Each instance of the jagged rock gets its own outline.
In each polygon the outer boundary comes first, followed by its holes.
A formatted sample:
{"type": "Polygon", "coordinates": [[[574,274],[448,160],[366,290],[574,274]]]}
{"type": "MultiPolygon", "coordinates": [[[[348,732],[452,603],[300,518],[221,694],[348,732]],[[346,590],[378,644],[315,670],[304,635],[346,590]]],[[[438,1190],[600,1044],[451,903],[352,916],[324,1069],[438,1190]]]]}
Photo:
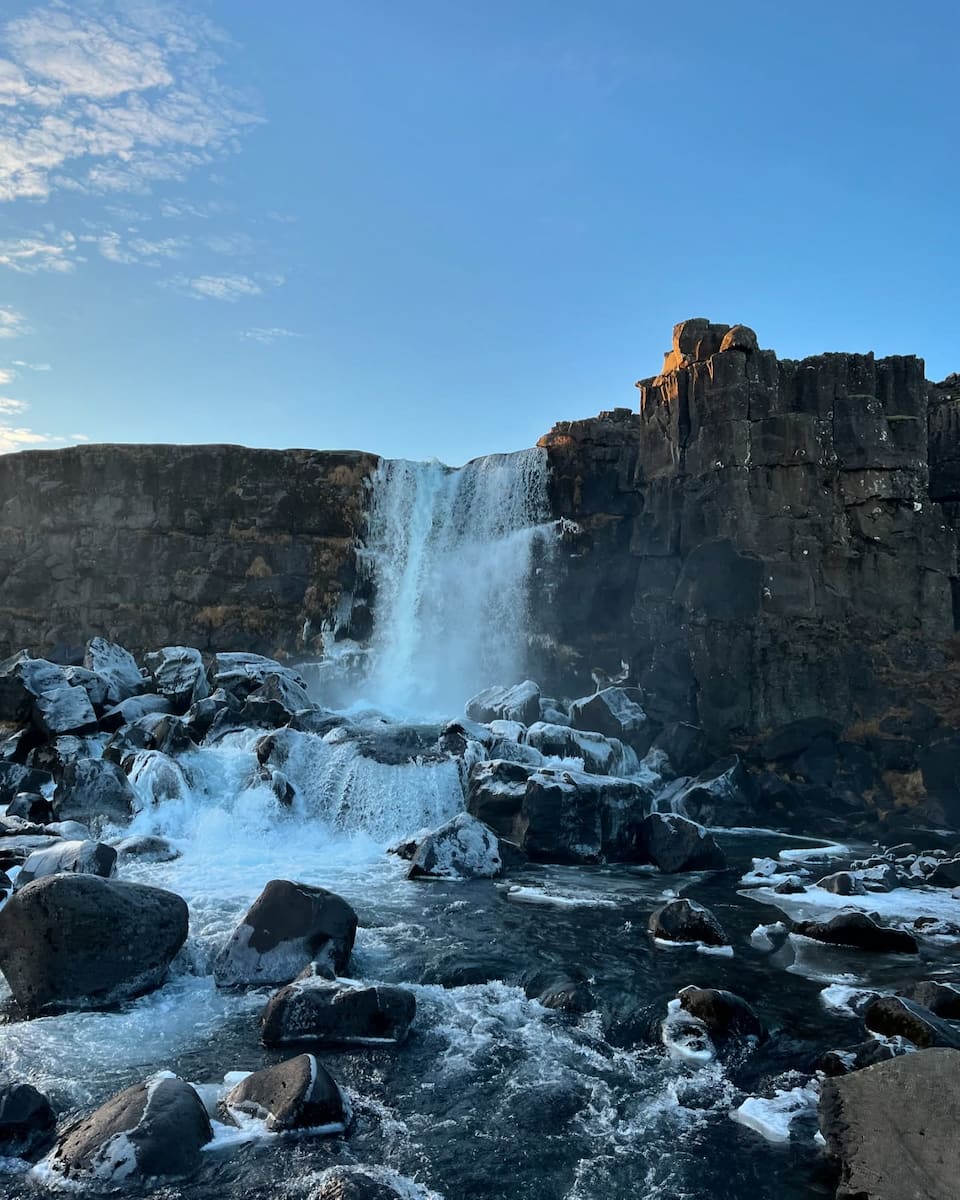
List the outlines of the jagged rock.
{"type": "Polygon", "coordinates": [[[118,863],[135,860],[160,863],[173,861],[180,857],[180,852],[162,837],[150,835],[136,835],[120,839],[114,843],[118,863]]]}
{"type": "Polygon", "coordinates": [[[467,810],[480,821],[492,828],[501,836],[515,841],[519,838],[518,822],[528,781],[534,770],[531,766],[509,760],[493,759],[475,764],[470,770],[467,800],[467,810]]]}
{"type": "Polygon", "coordinates": [[[869,1030],[890,1037],[899,1036],[905,1038],[920,1048],[939,1047],[949,1047],[960,1050],[960,1030],[914,1001],[898,996],[887,995],[876,998],[866,1008],[864,1015],[865,1024],[869,1030]]]}
{"type": "Polygon", "coordinates": [[[825,921],[807,921],[797,923],[794,928],[795,932],[823,943],[854,948],[879,953],[918,953],[917,942],[912,935],[904,931],[880,926],[868,915],[857,910],[843,909],[825,921]]]}
{"type": "Polygon", "coordinates": [[[96,636],[87,643],[83,664],[84,668],[97,674],[107,682],[107,701],[115,705],[144,691],[145,683],[135,660],[126,648],[96,636]]]}
{"type": "Polygon", "coordinates": [[[17,817],[33,823],[48,824],[53,818],[53,810],[51,802],[38,792],[23,791],[16,793],[6,808],[7,817],[17,817]]]}
{"type": "Polygon", "coordinates": [[[824,877],[817,881],[816,886],[834,894],[845,896],[854,895],[866,895],[866,889],[862,881],[849,871],[840,871],[824,877]]]}
{"type": "Polygon", "coordinates": [[[112,732],[125,725],[130,725],[151,714],[166,714],[172,712],[172,705],[166,697],[153,694],[145,694],[131,697],[122,701],[106,711],[100,719],[100,728],[105,731],[112,732]]]}
{"type": "Polygon", "coordinates": [[[541,695],[539,686],[530,679],[509,688],[495,686],[488,688],[468,701],[465,709],[467,717],[474,721],[485,723],[495,720],[517,721],[528,727],[539,720],[541,695]]]}
{"type": "Polygon", "coordinates": [[[0,839],[0,868],[5,870],[15,866],[21,866],[35,851],[46,849],[58,843],[59,839],[56,835],[36,835],[8,836],[0,839]]]}
{"type": "Polygon", "coordinates": [[[939,1017],[951,1020],[960,1020],[960,988],[953,985],[940,983],[936,981],[924,980],[912,984],[901,993],[907,998],[924,1007],[939,1017]]]}
{"type": "Polygon", "coordinates": [[[420,1193],[414,1182],[382,1167],[336,1165],[321,1172],[317,1182],[309,1194],[308,1200],[411,1200],[420,1193]]]}
{"type": "Polygon", "coordinates": [[[493,830],[467,813],[460,813],[450,821],[430,833],[420,841],[412,857],[409,875],[410,879],[425,878],[459,879],[492,878],[500,876],[503,867],[497,837],[493,830]]]}
{"type": "Polygon", "coordinates": [[[185,722],[174,715],[159,712],[147,714],[128,724],[121,726],[113,735],[104,748],[103,758],[120,765],[128,754],[141,750],[155,750],[167,755],[174,755],[195,749],[196,745],[185,722]]]}
{"type": "Polygon", "coordinates": [[[94,729],[97,724],[97,717],[86,691],[81,687],[64,682],[63,686],[43,692],[36,698],[33,711],[34,721],[45,736],[56,737],[61,734],[94,729]]]}
{"type": "Polygon", "coordinates": [[[108,680],[98,673],[79,666],[69,666],[64,668],[64,676],[72,686],[83,688],[94,710],[99,713],[108,707],[109,703],[110,684],[108,680]]]}
{"type": "Polygon", "coordinates": [[[709,755],[703,730],[698,726],[685,722],[670,722],[655,736],[650,748],[651,752],[662,751],[666,756],[675,775],[685,776],[695,774],[705,769],[709,762],[709,755]]]}
{"type": "Polygon", "coordinates": [[[853,1200],[905,1200],[909,1197],[922,1197],[926,1200],[953,1200],[960,1171],[960,1142],[955,1135],[960,1119],[960,1052],[950,1049],[935,1049],[899,1057],[824,1083],[820,1103],[820,1125],[829,1153],[841,1162],[842,1176],[837,1196],[853,1200]]]}
{"type": "Polygon", "coordinates": [[[825,1053],[816,1065],[827,1077],[838,1077],[887,1061],[909,1050],[905,1043],[901,1046],[892,1040],[881,1040],[872,1037],[868,1041],[844,1050],[832,1050],[825,1053]]]}
{"type": "Polygon", "coordinates": [[[286,724],[298,712],[315,708],[305,687],[298,683],[292,673],[267,675],[263,683],[248,695],[241,710],[241,719],[251,724],[258,724],[270,728],[276,728],[286,724]]]}
{"type": "Polygon", "coordinates": [[[648,927],[651,934],[656,938],[672,942],[699,942],[709,946],[723,946],[728,944],[728,940],[720,924],[712,912],[704,906],[687,898],[670,901],[653,912],[649,918],[648,927]]]}
{"type": "Polygon", "coordinates": [[[26,651],[21,651],[0,663],[0,721],[22,724],[30,720],[35,705],[40,696],[48,692],[55,693],[70,686],[63,668],[46,660],[31,657],[26,651]]]}
{"type": "Polygon", "coordinates": [[[366,986],[326,979],[319,975],[301,977],[272,996],[261,1014],[261,1037],[265,1045],[276,1046],[297,1042],[314,1042],[322,1044],[359,1045],[374,1043],[398,1044],[404,1040],[415,1015],[416,1003],[412,993],[402,988],[389,986],[366,986]]]}
{"type": "Polygon", "coordinates": [[[656,732],[656,727],[638,701],[638,694],[635,690],[613,686],[600,690],[593,695],[574,701],[570,708],[570,722],[575,729],[593,731],[618,740],[629,746],[641,757],[649,750],[656,732]]]}
{"type": "Polygon", "coordinates": [[[802,880],[798,875],[793,874],[789,874],[779,879],[773,886],[774,893],[782,895],[800,894],[805,892],[806,888],[802,880]]]}
{"type": "MultiPolygon", "coordinates": [[[[295,671],[270,658],[258,654],[243,652],[225,652],[216,654],[210,670],[210,681],[214,689],[222,689],[233,696],[242,703],[252,693],[263,686],[269,677],[275,677],[280,687],[288,686],[294,695],[306,695],[306,684],[302,677],[295,671]]],[[[308,699],[302,707],[311,707],[308,699]]]]}
{"type": "Polygon", "coordinates": [[[677,992],[683,1010],[702,1021],[714,1039],[754,1037],[761,1041],[765,1036],[763,1025],[753,1008],[741,997],[731,992],[712,988],[701,988],[690,985],[677,992]]]}
{"type": "Polygon", "coordinates": [[[140,751],[131,758],[124,758],[124,764],[129,772],[129,782],[136,791],[141,807],[156,807],[170,801],[180,800],[189,795],[189,785],[183,770],[175,760],[157,751],[140,751]]]}
{"type": "Polygon", "coordinates": [[[206,698],[209,694],[209,687],[201,654],[197,649],[185,646],[168,646],[144,655],[144,662],[151,675],[156,692],[170,701],[175,711],[183,713],[193,704],[206,698]]]}
{"type": "Polygon", "coordinates": [[[109,879],[116,872],[117,851],[110,846],[92,841],[63,841],[47,849],[34,852],[25,862],[16,880],[17,891],[38,878],[64,872],[99,876],[109,879]]]}
{"type": "Polygon", "coordinates": [[[48,1098],[29,1084],[21,1083],[0,1083],[0,1156],[9,1157],[31,1158],[44,1150],[52,1139],[56,1124],[56,1117],[48,1098]]]}
{"type": "Polygon", "coordinates": [[[712,765],[692,780],[680,781],[660,800],[664,804],[669,796],[669,804],[674,811],[705,825],[731,827],[750,823],[756,816],[752,784],[738,756],[731,756],[712,765]]]}
{"type": "Polygon", "coordinates": [[[925,882],[931,886],[954,888],[960,886],[960,859],[940,861],[927,876],[925,882]]]}
{"type": "Polygon", "coordinates": [[[70,1126],[61,1137],[51,1158],[53,1169],[78,1182],[93,1181],[113,1185],[129,1178],[178,1177],[187,1175],[199,1168],[201,1148],[213,1139],[213,1131],[205,1109],[197,1093],[190,1085],[168,1073],[162,1073],[148,1081],[136,1084],[115,1095],[93,1113],[70,1126]]]}
{"type": "Polygon", "coordinates": [[[223,1115],[244,1114],[264,1120],[268,1129],[275,1132],[298,1128],[326,1128],[326,1132],[343,1132],[351,1119],[349,1107],[335,1081],[313,1055],[304,1054],[274,1066],[250,1074],[229,1092],[219,1105],[223,1115]]]}
{"type": "Polygon", "coordinates": [[[188,909],[181,897],[161,889],[84,874],[60,874],[41,877],[15,893],[0,911],[0,967],[18,1004],[31,1014],[47,1008],[102,1008],[153,989],[162,982],[171,961],[187,938],[188,909]]]}
{"type": "Polygon", "coordinates": [[[274,880],[268,883],[214,962],[214,974],[217,986],[226,987],[289,983],[307,963],[316,960],[329,964],[337,974],[345,972],[355,939],[358,918],[350,905],[339,896],[322,888],[281,880],[274,880]]]}
{"type": "Polygon", "coordinates": [[[31,836],[42,836],[46,831],[42,824],[28,821],[13,814],[9,814],[0,818],[0,839],[12,837],[31,836]]]}
{"type": "Polygon", "coordinates": [[[54,782],[53,776],[48,772],[28,767],[16,762],[0,761],[0,805],[8,805],[19,793],[24,792],[39,794],[52,789],[54,782]]]}
{"type": "Polygon", "coordinates": [[[665,873],[700,870],[723,870],[726,865],[725,856],[713,837],[701,825],[672,813],[652,813],[641,821],[638,839],[643,857],[665,873]]]}
{"type": "Polygon", "coordinates": [[[81,759],[66,766],[54,793],[52,804],[56,820],[78,820],[92,827],[102,822],[121,823],[129,821],[136,803],[136,797],[125,775],[115,764],[103,760],[81,759]]]}
{"type": "Polygon", "coordinates": [[[536,722],[522,735],[525,742],[546,756],[583,759],[584,770],[590,773],[619,775],[626,774],[629,768],[635,768],[631,751],[628,759],[623,743],[616,739],[594,732],[575,729],[568,726],[536,722]]]}

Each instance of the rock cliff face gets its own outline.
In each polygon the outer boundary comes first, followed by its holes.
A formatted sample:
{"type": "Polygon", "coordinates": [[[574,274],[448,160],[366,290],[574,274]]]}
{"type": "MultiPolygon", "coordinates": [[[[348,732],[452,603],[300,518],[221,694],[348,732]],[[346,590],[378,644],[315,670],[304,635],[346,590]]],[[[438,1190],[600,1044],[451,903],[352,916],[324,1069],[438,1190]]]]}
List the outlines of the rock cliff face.
{"type": "Polygon", "coordinates": [[[66,653],[92,635],[103,634],[137,651],[180,642],[211,650],[242,649],[281,655],[317,649],[321,628],[352,588],[356,570],[355,539],[362,522],[376,457],[356,452],[275,451],[226,446],[106,445],[0,456],[0,657],[27,646],[35,653],[66,653]]]}
{"type": "MultiPolygon", "coordinates": [[[[960,480],[960,387],[955,376],[936,387],[925,382],[922,359],[831,353],[800,361],[778,360],[773,351],[759,349],[753,331],[696,320],[677,325],[662,375],[640,381],[640,412],[619,409],[590,420],[560,423],[540,441],[550,455],[554,509],[567,530],[540,622],[558,675],[588,683],[591,667],[617,674],[623,662],[659,720],[697,720],[717,745],[733,740],[744,747],[798,718],[827,717],[838,721],[849,744],[866,745],[889,769],[881,786],[890,805],[929,801],[934,774],[906,746],[920,726],[944,739],[960,711],[955,608],[960,480]]],[[[957,793],[953,770],[941,791],[957,793]]]]}

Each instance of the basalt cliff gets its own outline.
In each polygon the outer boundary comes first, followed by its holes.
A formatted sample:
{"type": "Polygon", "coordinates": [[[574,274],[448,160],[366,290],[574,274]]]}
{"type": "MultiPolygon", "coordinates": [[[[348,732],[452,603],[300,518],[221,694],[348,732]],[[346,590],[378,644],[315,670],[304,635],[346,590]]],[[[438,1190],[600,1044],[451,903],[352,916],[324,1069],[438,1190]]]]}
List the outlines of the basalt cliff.
{"type": "MultiPolygon", "coordinates": [[[[646,711],[658,722],[699,724],[717,754],[733,748],[764,769],[769,787],[800,778],[811,788],[845,779],[859,802],[886,814],[918,809],[926,819],[960,821],[960,691],[957,540],[960,523],[960,379],[930,384],[920,358],[833,353],[793,362],[760,347],[752,330],[697,319],[678,324],[660,375],[641,380],[639,410],[618,409],[587,420],[561,422],[539,442],[549,456],[551,505],[560,536],[537,575],[531,671],[552,692],[575,697],[609,676],[640,690],[646,711]]],[[[358,452],[271,451],[225,446],[91,446],[0,457],[0,656],[21,648],[69,659],[90,635],[104,635],[137,650],[181,642],[209,651],[243,648],[282,657],[316,653],[325,631],[362,641],[369,632],[370,583],[358,565],[376,457],[358,452]]]]}

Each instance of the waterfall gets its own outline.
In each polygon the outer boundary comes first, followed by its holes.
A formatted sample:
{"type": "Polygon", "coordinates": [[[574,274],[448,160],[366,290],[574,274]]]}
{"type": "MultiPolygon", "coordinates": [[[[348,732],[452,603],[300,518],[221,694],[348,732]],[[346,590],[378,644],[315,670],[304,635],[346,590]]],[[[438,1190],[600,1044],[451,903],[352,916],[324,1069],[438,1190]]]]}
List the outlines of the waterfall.
{"type": "Polygon", "coordinates": [[[466,699],[491,683],[513,683],[523,676],[529,636],[530,585],[536,542],[546,540],[548,513],[546,452],[540,449],[481,457],[454,471],[438,462],[382,461],[375,477],[365,558],[374,577],[376,597],[366,694],[386,710],[404,714],[451,714],[461,711],[466,699]]]}

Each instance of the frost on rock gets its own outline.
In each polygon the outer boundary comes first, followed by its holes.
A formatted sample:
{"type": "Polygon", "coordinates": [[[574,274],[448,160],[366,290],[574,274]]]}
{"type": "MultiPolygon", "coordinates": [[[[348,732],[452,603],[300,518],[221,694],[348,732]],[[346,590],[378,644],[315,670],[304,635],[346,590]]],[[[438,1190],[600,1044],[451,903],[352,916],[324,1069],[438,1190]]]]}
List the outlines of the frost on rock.
{"type": "Polygon", "coordinates": [[[421,841],[414,854],[409,873],[410,878],[438,878],[453,879],[492,878],[500,875],[503,867],[497,836],[489,827],[467,813],[460,813],[450,821],[430,833],[421,841]]]}

